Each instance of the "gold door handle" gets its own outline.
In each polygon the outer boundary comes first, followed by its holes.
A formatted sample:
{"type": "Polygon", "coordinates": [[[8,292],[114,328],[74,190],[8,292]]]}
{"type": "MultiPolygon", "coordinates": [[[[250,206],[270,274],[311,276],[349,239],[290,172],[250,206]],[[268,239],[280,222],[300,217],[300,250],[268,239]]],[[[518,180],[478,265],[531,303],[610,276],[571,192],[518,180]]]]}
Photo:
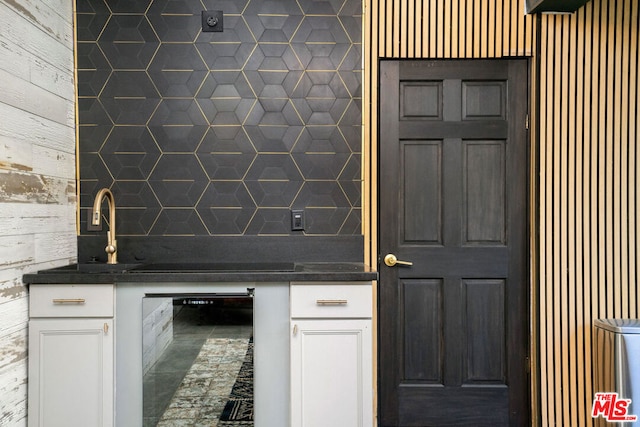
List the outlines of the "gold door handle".
{"type": "Polygon", "coordinates": [[[384,262],[387,266],[392,267],[398,265],[402,265],[411,266],[414,264],[411,262],[398,260],[397,257],[393,254],[387,254],[384,258],[384,262]]]}

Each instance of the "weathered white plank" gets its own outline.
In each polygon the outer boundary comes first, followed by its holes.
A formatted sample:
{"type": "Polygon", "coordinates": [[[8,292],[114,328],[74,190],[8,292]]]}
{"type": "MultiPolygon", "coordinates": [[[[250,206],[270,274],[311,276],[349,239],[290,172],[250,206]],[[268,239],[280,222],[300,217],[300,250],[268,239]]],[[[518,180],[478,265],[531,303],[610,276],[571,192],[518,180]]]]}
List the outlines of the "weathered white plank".
{"type": "Polygon", "coordinates": [[[0,103],[4,103],[22,110],[24,110],[36,116],[42,117],[69,127],[75,126],[75,119],[74,104],[73,100],[64,98],[47,90],[35,85],[24,79],[26,76],[19,75],[15,75],[5,70],[0,70],[0,80],[4,83],[0,92],[0,103]]]}
{"type": "Polygon", "coordinates": [[[69,23],[70,26],[73,21],[73,0],[29,0],[26,2],[30,5],[41,3],[47,6],[49,11],[53,12],[59,15],[64,21],[69,23]]]}
{"type": "Polygon", "coordinates": [[[31,82],[38,86],[46,89],[60,96],[73,101],[75,96],[75,91],[74,87],[75,83],[73,73],[69,74],[67,70],[61,71],[49,65],[48,62],[39,57],[33,56],[30,65],[30,78],[31,82]]]}
{"type": "MultiPolygon", "coordinates": [[[[45,21],[44,16],[40,17],[46,24],[33,25],[31,21],[38,18],[29,11],[21,10],[21,13],[16,12],[16,9],[9,7],[8,3],[0,2],[0,25],[3,30],[0,36],[0,40],[15,43],[38,58],[45,58],[49,65],[65,72],[73,70],[73,36],[72,27],[56,14],[50,14],[50,21],[45,21]],[[28,20],[26,15],[30,15],[28,20]]],[[[11,2],[12,7],[18,6],[17,2],[11,2]]]]}
{"type": "Polygon", "coordinates": [[[28,300],[25,295],[20,298],[0,304],[0,310],[3,320],[0,335],[0,397],[0,425],[7,426],[22,426],[26,417],[27,381],[27,339],[28,300]]]}
{"type": "Polygon", "coordinates": [[[47,260],[56,259],[60,260],[64,259],[68,259],[76,255],[77,251],[77,238],[75,234],[71,234],[67,232],[36,234],[34,241],[35,256],[34,259],[35,262],[41,262],[47,260]]]}
{"type": "Polygon", "coordinates": [[[0,124],[0,141],[11,139],[28,144],[33,143],[56,150],[73,153],[75,149],[75,132],[74,128],[38,116],[6,104],[0,103],[0,117],[2,117],[0,124]]]}
{"type": "Polygon", "coordinates": [[[65,265],[75,262],[77,249],[75,236],[67,231],[63,233],[49,233],[33,235],[0,236],[0,310],[3,320],[0,330],[0,337],[13,324],[19,324],[19,322],[10,322],[6,309],[13,306],[6,305],[7,301],[12,301],[24,297],[26,290],[22,281],[23,274],[56,266],[65,265]]]}
{"type": "Polygon", "coordinates": [[[32,235],[22,235],[20,236],[0,236],[0,268],[22,267],[35,261],[35,254],[34,243],[35,237],[32,235]]]}
{"type": "MultiPolygon", "coordinates": [[[[0,311],[2,314],[2,328],[0,331],[0,341],[4,341],[9,337],[12,342],[18,337],[20,337],[19,341],[26,345],[26,340],[21,339],[26,337],[26,320],[28,317],[28,298],[26,294],[22,294],[20,297],[5,301],[0,304],[0,311]]],[[[0,370],[10,363],[6,358],[5,354],[0,346],[0,370]]]]}
{"type": "MultiPolygon", "coordinates": [[[[12,364],[0,370],[0,396],[3,396],[0,400],[0,425],[5,426],[22,426],[26,425],[27,399],[27,360],[25,359],[12,364]]],[[[1,341],[0,346],[5,345],[1,341]]]]}
{"type": "Polygon", "coordinates": [[[58,204],[67,205],[75,202],[76,198],[75,185],[75,181],[40,175],[11,171],[6,171],[0,170],[0,203],[25,203],[58,204]]]}
{"type": "Polygon", "coordinates": [[[23,76],[27,79],[30,75],[30,61],[33,55],[23,50],[20,46],[10,42],[4,42],[0,38],[0,58],[3,58],[0,62],[0,68],[18,76],[23,76]]]}
{"type": "MultiPolygon", "coordinates": [[[[0,32],[0,63],[0,69],[4,70],[14,75],[22,77],[41,87],[66,99],[70,100],[74,99],[74,81],[73,68],[62,70],[49,64],[47,60],[40,58],[24,49],[21,45],[8,40],[3,39],[3,33],[0,32]]],[[[73,66],[73,55],[71,54],[69,60],[73,66]]]]}
{"type": "MultiPolygon", "coordinates": [[[[13,308],[7,305],[5,308],[4,304],[15,300],[25,298],[27,294],[27,288],[22,281],[22,269],[10,268],[8,269],[0,270],[0,312],[2,312],[4,318],[6,307],[13,308]]],[[[4,333],[9,330],[8,326],[3,324],[2,328],[0,328],[0,333],[4,333]]],[[[19,319],[22,322],[26,321],[27,314],[25,313],[23,318],[19,319]]]]}
{"type": "Polygon", "coordinates": [[[72,1],[68,0],[16,0],[6,1],[3,2],[16,13],[28,21],[32,26],[40,29],[63,44],[68,45],[72,45],[73,41],[73,30],[71,25],[73,12],[72,1]]]}
{"type": "Polygon", "coordinates": [[[66,260],[70,259],[76,256],[77,250],[77,241],[76,236],[66,232],[62,233],[51,233],[32,235],[6,236],[0,236],[0,269],[22,268],[31,264],[54,260],[58,260],[60,264],[64,264],[66,260]]]}
{"type": "MultiPolygon", "coordinates": [[[[25,324],[23,322],[21,329],[10,334],[0,337],[0,370],[10,367],[15,367],[15,364],[26,361],[27,355],[27,329],[25,324]]],[[[23,313],[24,316],[27,313],[23,313]]]]}
{"type": "Polygon", "coordinates": [[[29,144],[18,140],[6,137],[0,137],[0,169],[8,171],[12,171],[33,172],[34,167],[33,158],[33,144],[29,144]]]}
{"type": "Polygon", "coordinates": [[[58,178],[65,180],[71,181],[75,180],[76,172],[75,154],[49,148],[38,145],[33,145],[33,164],[34,168],[33,172],[42,175],[58,178]]]}
{"type": "Polygon", "coordinates": [[[1,205],[0,210],[0,235],[5,236],[31,234],[37,234],[51,232],[65,232],[71,234],[76,233],[76,219],[75,204],[61,205],[50,205],[15,203],[6,203],[1,205]]]}
{"type": "Polygon", "coordinates": [[[68,179],[70,180],[75,179],[75,154],[64,151],[59,151],[48,147],[44,147],[36,144],[29,144],[12,139],[0,137],[0,170],[30,173],[68,179]]]}

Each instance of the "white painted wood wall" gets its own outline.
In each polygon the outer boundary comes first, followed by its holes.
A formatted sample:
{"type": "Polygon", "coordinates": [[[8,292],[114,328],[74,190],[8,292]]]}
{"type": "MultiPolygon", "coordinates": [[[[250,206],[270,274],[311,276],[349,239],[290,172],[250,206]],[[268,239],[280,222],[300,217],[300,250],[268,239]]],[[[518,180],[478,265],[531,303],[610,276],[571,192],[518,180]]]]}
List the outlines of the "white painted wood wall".
{"type": "Polygon", "coordinates": [[[0,130],[0,426],[26,426],[27,368],[27,325],[28,317],[27,290],[22,281],[23,274],[76,261],[75,111],[74,107],[73,2],[69,0],[0,0],[0,130]]]}

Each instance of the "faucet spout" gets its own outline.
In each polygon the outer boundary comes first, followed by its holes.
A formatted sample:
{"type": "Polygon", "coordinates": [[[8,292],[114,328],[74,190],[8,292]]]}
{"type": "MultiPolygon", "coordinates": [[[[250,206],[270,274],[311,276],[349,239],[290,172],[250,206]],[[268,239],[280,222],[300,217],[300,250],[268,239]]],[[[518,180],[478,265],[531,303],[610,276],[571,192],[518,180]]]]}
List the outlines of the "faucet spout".
{"type": "Polygon", "coordinates": [[[97,193],[92,210],[92,225],[100,225],[101,221],[101,209],[102,201],[106,198],[109,210],[109,229],[107,233],[107,245],[104,250],[107,254],[107,264],[117,264],[116,224],[116,209],[114,197],[111,191],[107,188],[103,188],[97,193]]]}

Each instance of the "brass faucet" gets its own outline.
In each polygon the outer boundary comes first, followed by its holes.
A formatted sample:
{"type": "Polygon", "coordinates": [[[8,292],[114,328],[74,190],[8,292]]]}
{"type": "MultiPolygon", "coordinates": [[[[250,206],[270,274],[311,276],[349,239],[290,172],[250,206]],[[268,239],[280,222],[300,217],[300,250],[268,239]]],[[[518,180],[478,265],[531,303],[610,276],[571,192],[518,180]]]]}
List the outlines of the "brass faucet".
{"type": "Polygon", "coordinates": [[[107,188],[102,188],[97,194],[94,203],[92,213],[92,225],[99,226],[101,222],[101,207],[103,199],[106,198],[108,203],[109,211],[109,229],[107,233],[107,245],[104,250],[107,254],[107,264],[117,264],[116,226],[116,210],[114,197],[111,191],[107,188]]]}

